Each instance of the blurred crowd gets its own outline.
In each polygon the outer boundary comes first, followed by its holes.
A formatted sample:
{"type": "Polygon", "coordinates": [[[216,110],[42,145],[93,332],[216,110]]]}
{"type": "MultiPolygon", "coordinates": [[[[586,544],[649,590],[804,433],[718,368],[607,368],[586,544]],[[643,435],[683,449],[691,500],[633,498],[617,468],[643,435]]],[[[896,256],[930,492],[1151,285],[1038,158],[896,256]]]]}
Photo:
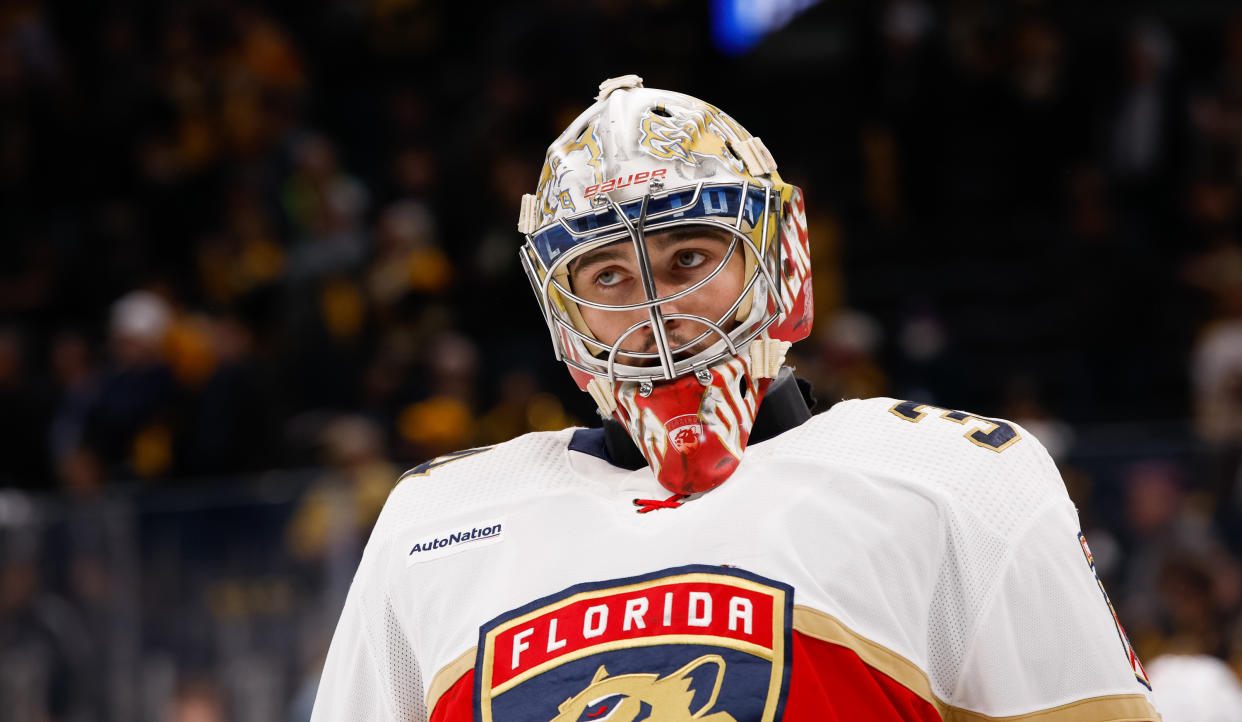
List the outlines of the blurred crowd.
{"type": "MultiPolygon", "coordinates": [[[[1205,654],[1242,669],[1242,16],[1212,4],[1151,3],[1142,17],[1122,4],[903,0],[820,3],[746,55],[730,58],[712,49],[705,7],[662,0],[574,3],[557,0],[489,10],[412,0],[101,2],[18,0],[0,5],[0,493],[0,632],[28,623],[34,600],[57,590],[67,606],[39,622],[55,638],[89,638],[47,618],[90,627],[92,610],[183,604],[173,597],[123,598],[106,583],[117,557],[165,572],[178,566],[144,544],[173,534],[150,514],[115,511],[116,500],[178,492],[183,500],[221,485],[249,490],[270,469],[307,470],[280,513],[266,516],[272,562],[297,571],[297,583],[266,582],[238,598],[236,577],[185,583],[185,594],[209,589],[208,618],[236,620],[222,609],[290,610],[292,597],[324,595],[311,620],[332,620],[358,548],[400,469],[445,452],[595,420],[590,403],[551,356],[547,334],[517,262],[519,197],[533,190],[546,145],[589,101],[599,80],[630,72],[717,103],[765,141],[809,203],[817,302],[815,335],[795,350],[798,372],[814,382],[822,409],[841,397],[891,395],[1016,419],[1044,442],[1061,466],[1107,586],[1141,656],[1205,654]],[[103,508],[76,548],[95,550],[103,561],[72,567],[59,581],[32,577],[48,546],[16,533],[31,502],[61,509],[49,530],[103,508]],[[604,52],[597,42],[602,27],[626,27],[604,52]]],[[[236,687],[178,665],[163,675],[176,719],[238,719],[236,687]]],[[[322,629],[292,668],[262,674],[297,719],[324,640],[322,629]]],[[[143,631],[129,665],[160,636],[143,631]]]]}
{"type": "MultiPolygon", "coordinates": [[[[0,476],[8,486],[81,489],[115,480],[185,478],[317,463],[322,432],[338,414],[355,414],[377,424],[394,456],[408,463],[463,447],[499,441],[532,428],[558,428],[571,422],[556,398],[540,391],[544,340],[532,318],[508,339],[510,285],[519,287],[511,207],[538,171],[534,153],[484,164],[477,150],[486,127],[467,128],[465,109],[446,119],[436,87],[389,68],[390,80],[359,71],[346,88],[313,81],[337,73],[336,63],[382,66],[387,42],[414,47],[399,65],[421,61],[417,37],[430,18],[401,18],[419,6],[318,8],[317,23],[349,22],[359,35],[382,28],[394,38],[356,37],[315,24],[310,40],[248,3],[173,4],[144,14],[129,6],[87,9],[51,3],[6,4],[0,73],[4,234],[0,279],[0,387],[5,395],[0,476]],[[360,54],[354,59],[307,57],[312,50],[360,54]],[[400,35],[388,13],[410,25],[400,35]]],[[[487,111],[498,117],[507,112],[503,97],[487,111]]],[[[496,77],[493,95],[515,92],[496,77]]]]}

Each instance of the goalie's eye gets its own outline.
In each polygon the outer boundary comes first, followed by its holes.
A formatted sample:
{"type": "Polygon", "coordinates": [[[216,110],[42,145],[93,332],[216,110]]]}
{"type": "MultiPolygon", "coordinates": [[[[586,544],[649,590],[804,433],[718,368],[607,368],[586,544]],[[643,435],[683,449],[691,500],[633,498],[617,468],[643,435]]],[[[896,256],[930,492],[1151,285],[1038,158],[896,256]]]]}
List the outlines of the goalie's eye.
{"type": "Polygon", "coordinates": [[[595,275],[595,283],[600,286],[609,287],[614,286],[621,282],[622,278],[621,274],[617,271],[613,269],[607,269],[595,275]]]}
{"type": "Polygon", "coordinates": [[[676,264],[679,268],[686,269],[694,268],[703,264],[707,258],[706,254],[700,251],[694,250],[686,250],[677,254],[676,259],[676,264]]]}

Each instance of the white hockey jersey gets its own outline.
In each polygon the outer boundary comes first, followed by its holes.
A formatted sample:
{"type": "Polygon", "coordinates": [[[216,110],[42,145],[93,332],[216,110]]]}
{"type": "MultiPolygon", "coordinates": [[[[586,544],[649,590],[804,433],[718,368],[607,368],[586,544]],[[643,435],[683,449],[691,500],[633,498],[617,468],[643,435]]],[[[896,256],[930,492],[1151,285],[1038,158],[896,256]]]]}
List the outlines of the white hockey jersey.
{"type": "Polygon", "coordinates": [[[441,457],[407,474],[394,490],[370,538],[332,642],[312,719],[325,720],[704,720],[714,722],[765,720],[1158,720],[1147,680],[1099,582],[1073,507],[1054,465],[1038,442],[1011,423],[889,399],[844,401],[793,429],[751,446],[729,481],[676,507],[637,514],[634,499],[667,497],[648,468],[625,471],[590,453],[591,431],[529,434],[498,446],[441,457]]]}

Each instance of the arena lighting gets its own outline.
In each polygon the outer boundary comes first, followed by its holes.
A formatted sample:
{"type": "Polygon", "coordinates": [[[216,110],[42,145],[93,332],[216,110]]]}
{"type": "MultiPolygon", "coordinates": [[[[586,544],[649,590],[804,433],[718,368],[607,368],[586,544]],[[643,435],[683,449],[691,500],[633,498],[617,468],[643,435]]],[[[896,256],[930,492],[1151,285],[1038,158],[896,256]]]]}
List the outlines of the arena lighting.
{"type": "Polygon", "coordinates": [[[720,51],[728,55],[742,55],[767,35],[787,25],[795,16],[816,4],[820,0],[712,0],[711,18],[713,42],[720,51]]]}

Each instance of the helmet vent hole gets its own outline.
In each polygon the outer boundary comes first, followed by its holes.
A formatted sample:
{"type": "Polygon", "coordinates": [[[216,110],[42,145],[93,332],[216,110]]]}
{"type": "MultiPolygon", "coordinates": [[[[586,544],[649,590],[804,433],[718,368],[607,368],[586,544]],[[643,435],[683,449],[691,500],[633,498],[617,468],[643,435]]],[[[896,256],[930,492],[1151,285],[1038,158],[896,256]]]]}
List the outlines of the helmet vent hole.
{"type": "Polygon", "coordinates": [[[746,382],[746,378],[743,374],[738,380],[739,392],[741,398],[745,399],[747,395],[748,389],[746,382]]]}
{"type": "Polygon", "coordinates": [[[742,161],[742,159],[736,151],[733,146],[732,141],[726,141],[725,147],[732,157],[738,161],[742,161]]]}
{"type": "Polygon", "coordinates": [[[667,118],[673,115],[662,106],[658,106],[651,109],[652,114],[667,118]]]}

